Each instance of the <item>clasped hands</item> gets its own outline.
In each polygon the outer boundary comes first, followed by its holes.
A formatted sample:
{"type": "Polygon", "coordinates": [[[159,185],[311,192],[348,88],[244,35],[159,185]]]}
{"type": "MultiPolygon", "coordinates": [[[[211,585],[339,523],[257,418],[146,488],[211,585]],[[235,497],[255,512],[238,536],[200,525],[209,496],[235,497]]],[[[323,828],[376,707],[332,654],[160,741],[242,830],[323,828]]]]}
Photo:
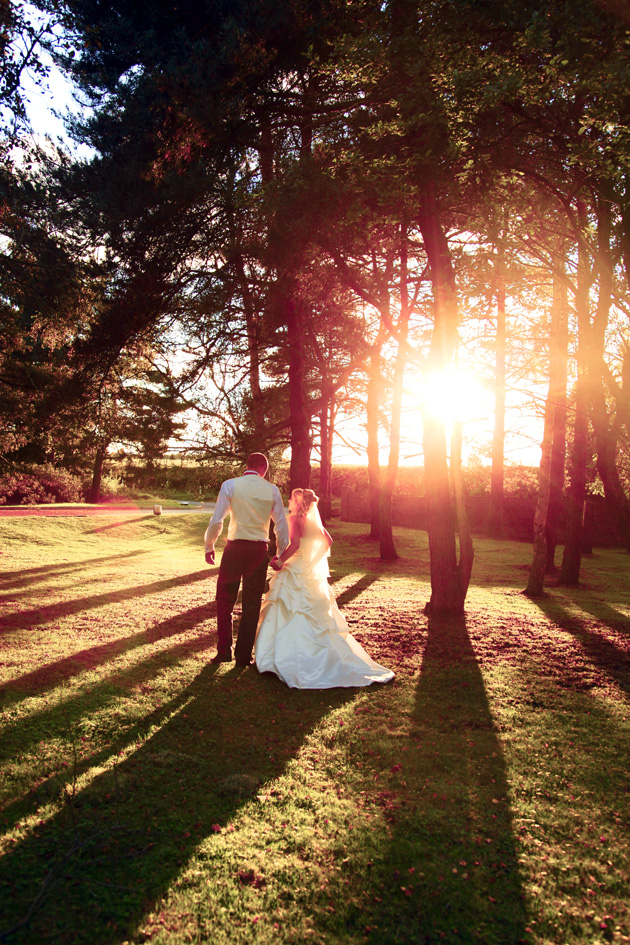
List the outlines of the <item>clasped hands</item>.
{"type": "Polygon", "coordinates": [[[270,565],[274,571],[280,571],[283,565],[282,559],[277,555],[270,560],[270,565]]]}

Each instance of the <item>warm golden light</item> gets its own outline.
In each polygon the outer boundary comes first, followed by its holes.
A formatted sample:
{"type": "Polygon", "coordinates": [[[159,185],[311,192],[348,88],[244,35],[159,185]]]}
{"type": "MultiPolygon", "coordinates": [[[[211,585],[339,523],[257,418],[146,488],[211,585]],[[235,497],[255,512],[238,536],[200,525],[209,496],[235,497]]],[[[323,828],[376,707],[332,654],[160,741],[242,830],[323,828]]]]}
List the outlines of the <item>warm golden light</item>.
{"type": "Polygon", "coordinates": [[[417,398],[424,411],[442,420],[448,428],[457,420],[464,423],[474,420],[489,420],[493,409],[491,393],[482,386],[476,374],[470,370],[452,366],[442,371],[432,372],[414,379],[407,385],[411,394],[417,398]]]}

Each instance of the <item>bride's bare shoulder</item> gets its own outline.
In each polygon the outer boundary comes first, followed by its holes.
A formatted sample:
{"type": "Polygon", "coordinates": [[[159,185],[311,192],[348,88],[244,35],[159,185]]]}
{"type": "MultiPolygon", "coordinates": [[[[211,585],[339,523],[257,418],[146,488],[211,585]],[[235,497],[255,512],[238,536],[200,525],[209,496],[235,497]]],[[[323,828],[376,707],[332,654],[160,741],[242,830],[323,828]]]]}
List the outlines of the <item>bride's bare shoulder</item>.
{"type": "Polygon", "coordinates": [[[303,516],[291,515],[289,518],[289,529],[291,537],[302,537],[305,527],[306,520],[303,516]]]}

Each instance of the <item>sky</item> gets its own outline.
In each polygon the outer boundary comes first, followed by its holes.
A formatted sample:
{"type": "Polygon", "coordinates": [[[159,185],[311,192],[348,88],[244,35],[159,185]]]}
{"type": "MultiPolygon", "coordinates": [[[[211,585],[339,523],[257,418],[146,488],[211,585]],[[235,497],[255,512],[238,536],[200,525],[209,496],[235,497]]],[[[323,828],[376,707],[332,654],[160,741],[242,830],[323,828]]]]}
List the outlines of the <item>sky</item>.
{"type": "MultiPolygon", "coordinates": [[[[464,437],[462,456],[464,464],[478,457],[484,465],[490,463],[489,450],[493,433],[494,394],[486,388],[471,364],[468,368],[453,372],[427,389],[420,374],[407,376],[405,381],[401,427],[400,465],[423,465],[421,408],[424,397],[428,396],[436,412],[442,415],[449,431],[455,418],[462,420],[464,437]]],[[[506,463],[539,466],[543,425],[542,417],[532,416],[530,397],[515,389],[507,389],[507,403],[505,453],[506,463]]],[[[338,431],[347,443],[357,444],[357,452],[338,439],[333,451],[333,462],[359,464],[366,462],[366,436],[364,427],[354,419],[341,417],[338,423],[338,431]]],[[[387,434],[383,431],[380,442],[381,465],[387,465],[389,447],[387,434]]]]}
{"type": "MultiPolygon", "coordinates": [[[[81,157],[90,157],[90,149],[85,146],[75,144],[68,136],[63,119],[68,113],[79,114],[82,107],[74,97],[72,84],[55,65],[48,54],[43,49],[40,53],[40,58],[49,71],[47,78],[40,85],[35,81],[31,73],[27,72],[23,75],[22,85],[25,93],[27,114],[35,137],[49,137],[52,141],[71,153],[81,157]]],[[[31,11],[34,17],[35,12],[31,11]]]]}

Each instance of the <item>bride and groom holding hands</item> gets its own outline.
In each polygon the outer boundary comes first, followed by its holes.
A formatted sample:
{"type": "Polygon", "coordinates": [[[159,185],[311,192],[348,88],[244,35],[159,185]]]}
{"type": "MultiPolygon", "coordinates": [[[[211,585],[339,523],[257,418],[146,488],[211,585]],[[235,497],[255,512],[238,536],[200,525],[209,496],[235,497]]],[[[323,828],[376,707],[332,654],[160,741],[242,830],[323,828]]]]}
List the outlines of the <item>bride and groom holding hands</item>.
{"type": "Polygon", "coordinates": [[[328,558],[332,541],[320,518],[315,493],[309,489],[293,489],[287,519],[279,489],[264,478],[268,469],[268,460],[262,453],[252,453],[248,459],[245,474],[222,484],[214,512],[205,534],[206,561],[213,565],[215,558],[214,546],[223,529],[224,518],[230,515],[227,540],[220,563],[216,592],[218,636],[217,653],[212,663],[232,662],[232,615],[242,582],[242,612],[234,654],[236,666],[249,666],[253,650],[259,672],[273,672],[291,688],[316,689],[367,685],[392,680],[394,673],[373,661],[351,634],[328,583],[328,558]],[[274,524],[278,554],[269,562],[267,544],[271,520],[274,524]],[[270,580],[268,592],[263,596],[269,564],[275,572],[270,580]]]}

